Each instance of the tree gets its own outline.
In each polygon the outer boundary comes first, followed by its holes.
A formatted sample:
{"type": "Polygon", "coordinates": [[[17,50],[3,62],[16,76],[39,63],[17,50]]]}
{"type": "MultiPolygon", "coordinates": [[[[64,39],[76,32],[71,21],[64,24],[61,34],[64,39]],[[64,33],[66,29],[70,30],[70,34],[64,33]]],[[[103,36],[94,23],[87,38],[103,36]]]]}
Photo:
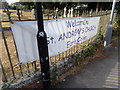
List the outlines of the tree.
{"type": "Polygon", "coordinates": [[[86,9],[90,10],[91,10],[91,9],[100,11],[105,10],[111,10],[112,6],[112,2],[88,2],[88,8],[86,9]]]}
{"type": "Polygon", "coordinates": [[[25,5],[26,8],[30,10],[32,10],[34,8],[35,4],[34,2],[19,2],[19,4],[24,5],[25,5]]]}
{"type": "MultiPolygon", "coordinates": [[[[120,25],[120,1],[119,1],[116,6],[117,13],[118,21],[117,20],[118,24],[120,25]]],[[[120,27],[119,25],[119,27],[120,29],[120,27]]]]}
{"type": "Polygon", "coordinates": [[[75,2],[44,2],[42,3],[44,8],[47,9],[55,9],[53,10],[57,9],[55,8],[64,9],[64,7],[70,8],[73,7],[74,7],[78,4],[75,2]]]}

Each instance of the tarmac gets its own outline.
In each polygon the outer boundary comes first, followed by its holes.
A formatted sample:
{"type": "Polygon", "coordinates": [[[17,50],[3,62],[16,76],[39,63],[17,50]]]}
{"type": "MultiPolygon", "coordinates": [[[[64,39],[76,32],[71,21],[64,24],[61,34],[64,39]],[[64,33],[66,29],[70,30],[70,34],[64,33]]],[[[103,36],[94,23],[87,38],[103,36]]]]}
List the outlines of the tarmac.
{"type": "Polygon", "coordinates": [[[118,74],[118,70],[120,70],[120,66],[119,68],[118,66],[120,63],[118,60],[118,51],[120,51],[118,47],[119,45],[120,47],[120,43],[118,46],[118,42],[119,41],[115,40],[114,39],[113,46],[110,47],[108,51],[104,52],[104,54],[108,57],[101,60],[100,58],[95,58],[97,59],[93,60],[81,70],[75,74],[74,75],[70,75],[64,79],[66,80],[59,83],[55,86],[53,87],[56,88],[117,88],[117,90],[120,86],[118,85],[120,84],[119,81],[120,76],[118,74]]]}

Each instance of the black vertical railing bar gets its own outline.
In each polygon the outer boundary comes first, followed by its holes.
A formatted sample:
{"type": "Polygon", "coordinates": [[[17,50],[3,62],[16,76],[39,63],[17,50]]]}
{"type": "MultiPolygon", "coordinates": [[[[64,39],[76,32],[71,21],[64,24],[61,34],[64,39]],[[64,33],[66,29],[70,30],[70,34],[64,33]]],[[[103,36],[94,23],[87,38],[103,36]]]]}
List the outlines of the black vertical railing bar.
{"type": "Polygon", "coordinates": [[[60,60],[62,60],[63,56],[62,58],[62,53],[60,53],[60,60]]]}
{"type": "MultiPolygon", "coordinates": [[[[10,64],[10,65],[12,72],[14,79],[15,77],[15,75],[12,62],[11,60],[10,53],[8,48],[6,39],[5,38],[4,31],[2,30],[2,35],[6,49],[8,57],[10,64]]],[[[0,27],[2,28],[1,23],[0,21],[0,27]]]]}
{"type": "Polygon", "coordinates": [[[49,13],[49,9],[47,13],[48,19],[49,21],[50,18],[49,13]]]}
{"type": "Polygon", "coordinates": [[[47,40],[47,36],[44,30],[43,21],[42,7],[41,2],[36,2],[37,17],[38,31],[37,37],[38,45],[39,56],[40,60],[41,72],[42,77],[43,81],[42,79],[43,83],[43,88],[46,89],[50,88],[50,69],[49,62],[48,47],[47,40]]]}
{"type": "MultiPolygon", "coordinates": [[[[37,67],[36,63],[38,62],[34,61],[33,60],[34,68],[35,73],[38,69],[37,68],[37,67]]],[[[36,4],[34,4],[34,11],[35,21],[37,19],[36,16],[36,7],[35,9],[36,4]]]]}
{"type": "Polygon", "coordinates": [[[13,76],[15,79],[15,75],[12,62],[11,59],[9,51],[5,37],[4,32],[2,30],[2,34],[4,41],[7,52],[10,64],[13,76]]]}
{"type": "Polygon", "coordinates": [[[76,53],[75,52],[75,46],[77,45],[73,46],[73,49],[72,54],[76,53]]]}
{"type": "MultiPolygon", "coordinates": [[[[13,23],[11,19],[10,13],[7,5],[6,4],[7,13],[9,20],[13,25],[13,23]]],[[[15,41],[13,34],[12,32],[12,35],[15,47],[16,53],[18,59],[18,63],[19,61],[18,53],[15,41]]],[[[23,66],[19,63],[20,70],[21,76],[23,76],[22,67],[23,66]]]]}
{"type": "MultiPolygon", "coordinates": [[[[4,77],[4,81],[7,82],[8,81],[6,75],[4,68],[2,64],[1,57],[0,59],[0,64],[2,71],[3,75],[2,73],[2,77],[4,77]]],[[[2,28],[1,21],[0,22],[0,34],[2,32],[2,28]]]]}
{"type": "MultiPolygon", "coordinates": [[[[37,67],[36,63],[38,62],[35,61],[33,62],[34,64],[35,73],[37,71],[37,67]]],[[[36,13],[36,9],[35,7],[34,9],[35,20],[37,20],[36,15],[37,11],[36,13]]],[[[34,8],[35,6],[35,5],[34,3],[34,8]]]]}
{"type": "Polygon", "coordinates": [[[73,47],[71,47],[70,50],[70,56],[71,56],[73,49],[73,47]]]}
{"type": "Polygon", "coordinates": [[[23,76],[22,66],[20,62],[19,64],[19,58],[17,49],[14,37],[13,36],[13,32],[12,34],[13,40],[16,52],[16,57],[17,55],[19,65],[21,76],[23,76]]]}
{"type": "Polygon", "coordinates": [[[70,55],[71,49],[69,49],[69,57],[70,55]]]}
{"type": "Polygon", "coordinates": [[[62,61],[64,58],[64,51],[62,54],[62,61]]]}
{"type": "Polygon", "coordinates": [[[70,57],[72,54],[73,48],[74,47],[70,48],[70,57]]]}
{"type": "Polygon", "coordinates": [[[50,56],[49,61],[50,67],[52,62],[51,63],[51,58],[50,56]]]}
{"type": "MultiPolygon", "coordinates": [[[[22,66],[20,62],[19,64],[19,58],[17,49],[16,44],[14,38],[14,36],[13,39],[15,47],[16,53],[18,60],[20,71],[22,77],[23,75],[22,66]]],[[[13,32],[12,35],[13,36],[13,32]]]]}
{"type": "Polygon", "coordinates": [[[3,75],[2,73],[2,77],[4,77],[4,81],[7,82],[8,82],[5,71],[3,66],[2,63],[1,59],[0,58],[0,63],[3,75]]]}
{"type": "Polygon", "coordinates": [[[54,19],[54,10],[52,14],[52,19],[54,19]]]}
{"type": "Polygon", "coordinates": [[[7,15],[10,22],[12,23],[10,14],[12,13],[9,12],[8,5],[5,5],[5,7],[7,11],[7,15]]]}
{"type": "Polygon", "coordinates": [[[21,20],[20,13],[19,9],[17,9],[18,20],[20,21],[21,20]]]}
{"type": "Polygon", "coordinates": [[[67,50],[65,53],[65,59],[67,56],[67,50]]]}
{"type": "Polygon", "coordinates": [[[34,70],[36,73],[37,70],[36,61],[33,62],[34,66],[34,70]]]}
{"type": "Polygon", "coordinates": [[[56,56],[54,56],[54,63],[56,63],[56,56]]]}
{"type": "Polygon", "coordinates": [[[74,46],[74,53],[76,53],[76,48],[78,44],[74,46]]]}
{"type": "Polygon", "coordinates": [[[28,73],[30,73],[29,64],[30,63],[27,63],[27,67],[28,73]]]}
{"type": "Polygon", "coordinates": [[[60,60],[60,56],[61,56],[59,52],[58,58],[58,62],[60,60]]]}

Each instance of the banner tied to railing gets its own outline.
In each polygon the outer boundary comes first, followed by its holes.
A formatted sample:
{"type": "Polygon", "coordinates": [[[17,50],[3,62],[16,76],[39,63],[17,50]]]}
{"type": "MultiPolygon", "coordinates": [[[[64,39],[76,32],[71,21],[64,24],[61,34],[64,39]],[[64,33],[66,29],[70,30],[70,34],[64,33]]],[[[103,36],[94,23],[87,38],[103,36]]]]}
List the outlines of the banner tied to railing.
{"type": "MultiPolygon", "coordinates": [[[[75,18],[68,18],[64,19],[50,20],[44,21],[44,29],[47,35],[48,46],[49,52],[49,56],[54,56],[59,54],[69,49],[75,45],[79,43],[81,43],[89,39],[97,34],[98,30],[98,28],[100,17],[77,17],[75,18]]],[[[20,62],[22,63],[31,62],[37,60],[39,60],[38,48],[37,43],[37,31],[38,33],[37,21],[14,21],[11,25],[12,30],[15,41],[17,48],[19,59],[20,62]]]]}

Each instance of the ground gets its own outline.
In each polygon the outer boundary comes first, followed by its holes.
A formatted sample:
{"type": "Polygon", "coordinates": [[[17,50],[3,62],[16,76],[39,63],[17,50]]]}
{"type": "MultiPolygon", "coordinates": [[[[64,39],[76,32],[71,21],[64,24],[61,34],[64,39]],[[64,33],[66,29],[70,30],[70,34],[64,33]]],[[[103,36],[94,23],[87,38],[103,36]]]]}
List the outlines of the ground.
{"type": "Polygon", "coordinates": [[[98,58],[96,58],[93,60],[88,64],[81,70],[75,74],[73,75],[71,75],[66,78],[65,77],[65,81],[57,84],[57,85],[53,87],[58,88],[118,88],[118,64],[120,64],[118,61],[118,49],[117,40],[116,38],[113,42],[113,43],[110,49],[108,50],[110,51],[104,52],[104,53],[106,57],[107,58],[102,59],[98,58]]]}

